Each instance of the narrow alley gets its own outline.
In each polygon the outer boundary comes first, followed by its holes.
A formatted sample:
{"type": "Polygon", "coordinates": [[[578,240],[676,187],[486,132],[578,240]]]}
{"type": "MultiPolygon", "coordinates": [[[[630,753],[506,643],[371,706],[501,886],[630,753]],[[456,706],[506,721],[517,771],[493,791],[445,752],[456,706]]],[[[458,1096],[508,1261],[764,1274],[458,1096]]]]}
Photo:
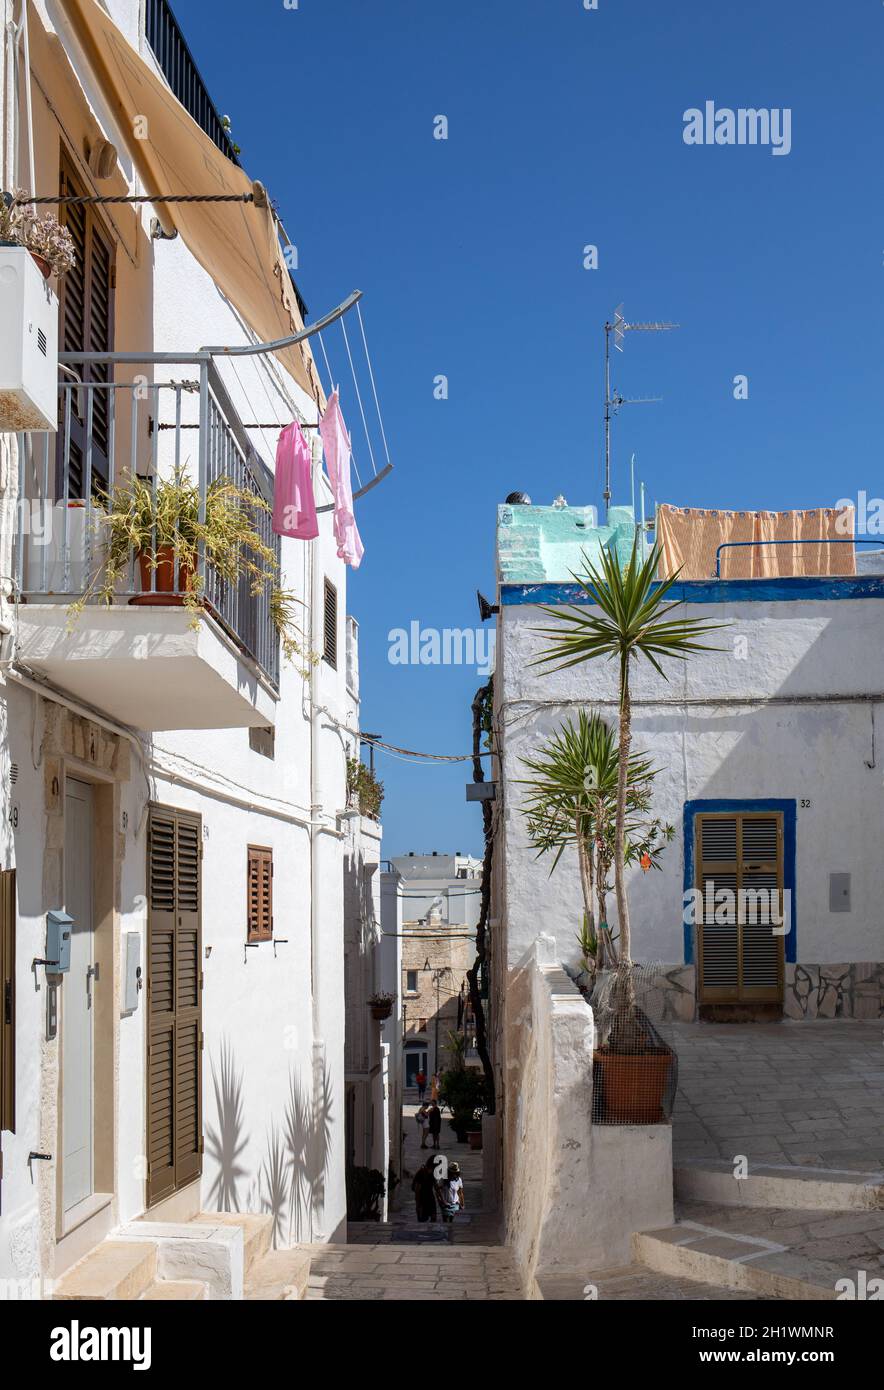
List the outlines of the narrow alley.
{"type": "Polygon", "coordinates": [[[406,1102],[403,1107],[402,1179],[393,1193],[391,1220],[386,1223],[349,1223],[347,1245],[333,1244],[312,1248],[307,1300],[520,1300],[526,1297],[511,1253],[503,1246],[498,1212],[487,1208],[483,1193],[483,1154],[455,1141],[445,1115],[438,1154],[460,1165],[464,1186],[465,1207],[452,1224],[417,1221],[411,1183],[415,1172],[433,1151],[421,1151],[420,1133],[414,1119],[418,1104],[406,1102]]]}

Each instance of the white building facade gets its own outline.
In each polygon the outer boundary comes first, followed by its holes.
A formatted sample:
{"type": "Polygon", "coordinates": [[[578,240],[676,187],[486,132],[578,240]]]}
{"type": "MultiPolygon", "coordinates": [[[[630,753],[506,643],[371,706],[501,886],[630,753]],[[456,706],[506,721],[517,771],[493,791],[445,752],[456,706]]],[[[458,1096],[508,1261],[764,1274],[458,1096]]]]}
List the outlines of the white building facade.
{"type": "MultiPolygon", "coordinates": [[[[316,422],[318,400],[270,353],[193,361],[205,343],[252,347],[260,340],[189,249],[186,239],[154,236],[156,209],[144,204],[90,208],[83,233],[91,250],[85,295],[93,336],[72,345],[78,325],[62,322],[62,346],[107,349],[118,407],[113,427],[95,389],[68,407],[81,432],[62,422],[59,433],[1,434],[4,584],[0,751],[6,1020],[4,1025],[0,1277],[54,1280],[109,1234],[140,1220],[185,1223],[201,1211],[271,1215],[275,1246],[345,1238],[345,931],[356,939],[364,927],[363,874],[380,860],[380,826],[348,813],[346,763],[359,751],[357,629],[346,616],[347,567],[338,556],[320,448],[312,448],[320,537],[278,542],[282,579],[299,613],[303,655],[284,660],[264,598],[216,588],[213,607],[195,619],[180,605],[86,607],[72,626],[67,619],[84,555],[82,521],[89,481],[111,483],[131,465],[148,478],[180,465],[198,482],[233,474],[242,487],[271,500],[276,431],[251,424],[316,422]],[[43,557],[19,524],[21,493],[63,519],[43,557]],[[70,916],[70,968],[48,956],[47,913],[70,916]],[[70,593],[57,593],[67,565],[70,593]]],[[[61,186],[88,194],[143,192],[128,130],[69,20],[56,4],[29,8],[30,71],[7,25],[20,20],[20,4],[4,0],[3,183],[49,193],[61,186]],[[101,140],[117,151],[107,178],[94,173],[101,140]]],[[[135,54],[165,84],[136,0],[112,0],[121,54],[135,54]]]]}

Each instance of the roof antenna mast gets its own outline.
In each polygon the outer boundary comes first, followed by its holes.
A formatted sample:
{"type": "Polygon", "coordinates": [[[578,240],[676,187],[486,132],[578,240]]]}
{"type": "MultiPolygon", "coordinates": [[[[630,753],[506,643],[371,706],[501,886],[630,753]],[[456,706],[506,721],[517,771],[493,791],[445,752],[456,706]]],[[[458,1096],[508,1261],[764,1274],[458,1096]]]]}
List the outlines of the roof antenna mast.
{"type": "Polygon", "coordinates": [[[610,351],[612,334],[615,348],[622,353],[626,331],[667,331],[679,328],[679,324],[671,322],[627,322],[623,315],[623,303],[615,308],[613,321],[606,321],[604,326],[605,336],[605,383],[604,406],[605,438],[605,479],[603,496],[606,522],[610,511],[611,491],[611,417],[619,412],[620,407],[625,404],[652,403],[660,401],[663,397],[625,398],[614,388],[612,393],[610,374],[610,351]]]}

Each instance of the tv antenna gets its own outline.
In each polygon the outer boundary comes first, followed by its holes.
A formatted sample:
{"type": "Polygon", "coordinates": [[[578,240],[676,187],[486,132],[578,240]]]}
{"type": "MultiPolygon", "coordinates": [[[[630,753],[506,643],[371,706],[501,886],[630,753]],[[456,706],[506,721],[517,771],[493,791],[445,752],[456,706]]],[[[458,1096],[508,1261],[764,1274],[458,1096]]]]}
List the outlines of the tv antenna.
{"type": "Polygon", "coordinates": [[[605,483],[603,495],[606,521],[609,512],[611,496],[611,416],[619,413],[620,408],[626,404],[657,403],[663,397],[626,398],[616,389],[612,392],[610,377],[610,351],[612,335],[615,348],[622,353],[626,331],[656,332],[677,329],[679,324],[667,321],[653,321],[630,323],[624,319],[622,303],[615,308],[613,321],[606,321],[604,326],[605,336],[605,483]]]}

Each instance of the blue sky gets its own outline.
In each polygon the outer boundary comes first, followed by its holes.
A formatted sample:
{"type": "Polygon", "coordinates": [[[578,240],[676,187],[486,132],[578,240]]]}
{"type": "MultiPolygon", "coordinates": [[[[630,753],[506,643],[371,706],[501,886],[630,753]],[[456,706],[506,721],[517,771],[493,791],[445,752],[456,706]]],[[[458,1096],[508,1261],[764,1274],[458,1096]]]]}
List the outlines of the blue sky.
{"type": "MultiPolygon", "coordinates": [[[[884,229],[881,163],[884,6],[874,0],[746,0],[737,6],[700,0],[599,0],[596,12],[573,0],[305,0],[293,11],[278,0],[243,7],[239,0],[171,0],[214,100],[230,116],[246,169],[268,185],[299,252],[298,282],[314,317],[359,287],[396,472],[363,502],[358,516],[367,556],[350,586],[349,607],[361,624],[362,727],[404,747],[455,754],[470,750],[470,700],[483,678],[464,668],[393,666],[388,661],[388,631],[415,621],[438,628],[476,625],[475,588],[492,595],[495,505],[517,487],[546,504],[560,491],[572,504],[601,502],[603,321],[621,300],[628,318],[677,320],[676,334],[630,335],[613,380],[625,395],[663,395],[663,404],[626,408],[614,425],[614,501],[627,501],[630,452],[653,501],[738,508],[831,505],[841,497],[884,494],[880,460],[884,229]],[[683,142],[683,112],[710,100],[720,107],[791,108],[793,148],[783,157],[764,147],[690,147],[683,142]],[[598,245],[599,269],[582,268],[586,244],[598,245]],[[732,397],[737,373],[749,377],[748,400],[732,397]],[[438,374],[449,377],[449,400],[433,399],[438,374]],[[448,117],[449,140],[433,139],[433,120],[448,117]]],[[[419,766],[383,756],[385,853],[481,848],[480,810],[464,803],[468,766],[419,766]]],[[[366,452],[355,404],[343,396],[359,461],[366,452]]]]}

